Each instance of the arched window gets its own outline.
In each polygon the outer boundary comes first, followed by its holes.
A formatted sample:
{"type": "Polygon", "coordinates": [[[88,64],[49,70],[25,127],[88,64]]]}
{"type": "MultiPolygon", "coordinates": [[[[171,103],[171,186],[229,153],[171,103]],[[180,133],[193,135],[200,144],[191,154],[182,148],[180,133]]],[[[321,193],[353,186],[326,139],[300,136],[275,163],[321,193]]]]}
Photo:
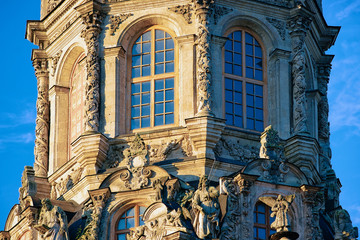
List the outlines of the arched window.
{"type": "Polygon", "coordinates": [[[132,48],[131,63],[131,113],[130,130],[136,129],[166,125],[175,124],[175,75],[176,69],[175,48],[174,41],[170,34],[160,29],[152,28],[145,32],[137,39],[132,48]]]}
{"type": "Polygon", "coordinates": [[[115,239],[120,240],[126,240],[126,235],[130,232],[129,228],[140,226],[144,224],[142,220],[142,216],[146,209],[146,207],[138,205],[135,205],[129,209],[124,212],[119,219],[116,225],[116,230],[115,230],[117,238],[115,239]]]}
{"type": "Polygon", "coordinates": [[[264,58],[263,50],[257,39],[250,33],[244,30],[238,30],[229,34],[224,49],[224,64],[225,98],[225,112],[226,124],[238,127],[259,131],[263,131],[264,127],[264,103],[265,83],[264,58]]]}
{"type": "Polygon", "coordinates": [[[259,202],[255,205],[254,214],[254,240],[266,240],[272,234],[276,232],[275,229],[271,229],[270,225],[275,219],[275,217],[270,217],[271,213],[271,209],[268,206],[261,202],[259,202]]]}
{"type": "Polygon", "coordinates": [[[70,92],[70,144],[79,137],[82,133],[84,129],[84,112],[85,90],[85,81],[86,77],[85,62],[85,55],[82,54],[75,63],[71,74],[71,78],[70,85],[71,83],[70,92]]]}

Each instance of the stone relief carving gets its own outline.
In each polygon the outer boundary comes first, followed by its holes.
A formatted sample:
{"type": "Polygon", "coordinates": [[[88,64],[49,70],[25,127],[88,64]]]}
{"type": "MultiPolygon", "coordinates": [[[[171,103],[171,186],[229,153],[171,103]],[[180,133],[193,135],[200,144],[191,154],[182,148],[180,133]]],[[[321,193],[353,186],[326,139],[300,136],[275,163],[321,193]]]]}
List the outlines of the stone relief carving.
{"type": "Polygon", "coordinates": [[[72,172],[64,179],[65,178],[61,178],[59,182],[53,182],[51,185],[51,191],[50,193],[51,199],[56,199],[60,197],[64,194],[74,186],[81,180],[83,169],[83,168],[78,167],[80,168],[74,169],[72,169],[72,172]]]}
{"type": "Polygon", "coordinates": [[[275,18],[268,17],[266,18],[268,22],[272,24],[277,30],[282,40],[285,40],[286,36],[286,26],[285,22],[282,21],[275,18]]]}
{"type": "Polygon", "coordinates": [[[62,54],[62,50],[61,50],[51,58],[52,62],[52,71],[51,75],[54,76],[55,76],[56,71],[59,60],[62,54]]]}
{"type": "Polygon", "coordinates": [[[47,11],[47,13],[49,13],[57,7],[57,5],[63,0],[48,0],[47,11]]]}
{"type": "Polygon", "coordinates": [[[68,226],[67,217],[65,213],[61,208],[57,206],[53,206],[53,205],[49,199],[43,199],[41,202],[42,206],[39,217],[38,225],[35,225],[34,228],[40,232],[42,236],[42,239],[47,240],[54,240],[52,239],[61,240],[69,240],[68,230],[68,226]]]}
{"type": "Polygon", "coordinates": [[[238,141],[234,141],[228,140],[221,138],[217,144],[214,150],[214,153],[218,156],[227,155],[231,156],[235,160],[239,160],[245,162],[249,162],[257,158],[259,150],[254,147],[240,145],[238,141]]]}
{"type": "Polygon", "coordinates": [[[131,16],[133,16],[133,14],[132,13],[128,13],[126,14],[122,14],[110,16],[110,30],[109,30],[111,35],[114,35],[117,29],[119,28],[120,24],[121,24],[131,16]]]}
{"type": "Polygon", "coordinates": [[[207,175],[201,177],[199,182],[198,189],[194,193],[192,201],[192,211],[194,212],[193,225],[195,231],[197,235],[200,239],[217,238],[220,231],[219,218],[220,210],[220,206],[218,200],[219,192],[213,187],[209,185],[207,175]]]}
{"type": "Polygon", "coordinates": [[[171,153],[176,151],[177,150],[181,149],[182,154],[185,156],[192,156],[192,146],[188,136],[178,139],[173,139],[167,142],[163,142],[159,145],[149,145],[150,151],[149,149],[149,154],[150,162],[156,162],[165,160],[171,153]]]}
{"type": "Polygon", "coordinates": [[[294,127],[294,134],[303,133],[308,133],[307,123],[306,106],[306,94],[305,96],[306,87],[305,68],[306,70],[305,59],[305,51],[304,49],[305,39],[307,31],[310,27],[311,19],[307,17],[301,15],[297,15],[290,19],[287,26],[290,31],[291,40],[292,48],[292,65],[293,91],[293,105],[294,127]]]}
{"type": "Polygon", "coordinates": [[[192,22],[192,15],[193,9],[191,4],[186,4],[188,5],[179,5],[174,7],[168,8],[169,10],[179,14],[183,15],[184,18],[188,24],[191,24],[192,22]]]}
{"type": "Polygon", "coordinates": [[[344,209],[338,209],[337,211],[336,209],[334,216],[335,240],[354,240],[358,238],[358,229],[357,227],[353,227],[350,217],[349,213],[344,209]]]}
{"type": "Polygon", "coordinates": [[[85,131],[93,131],[97,132],[99,125],[99,105],[100,97],[99,88],[100,74],[99,51],[99,36],[101,31],[101,27],[102,17],[100,12],[91,12],[82,16],[83,22],[85,28],[81,33],[81,37],[84,38],[87,47],[86,66],[87,70],[87,74],[85,86],[86,93],[85,102],[85,131]]]}
{"type": "Polygon", "coordinates": [[[36,59],[32,62],[35,69],[35,74],[37,78],[38,82],[37,86],[38,90],[38,96],[36,104],[37,108],[37,112],[35,134],[36,137],[35,142],[34,154],[35,156],[35,162],[34,167],[36,176],[47,177],[48,164],[49,128],[49,120],[50,116],[49,111],[48,86],[48,80],[49,76],[48,69],[48,64],[47,59],[36,59]]]}
{"type": "Polygon", "coordinates": [[[214,23],[215,24],[217,24],[219,19],[223,16],[224,16],[233,11],[234,10],[226,7],[225,7],[214,5],[213,9],[212,10],[213,17],[214,23]]]}
{"type": "Polygon", "coordinates": [[[285,196],[279,195],[276,199],[272,197],[261,197],[258,199],[271,207],[271,217],[275,217],[275,221],[271,224],[271,228],[275,228],[277,232],[284,231],[290,231],[290,222],[287,213],[289,210],[289,208],[295,197],[295,195],[291,195],[285,196]]]}

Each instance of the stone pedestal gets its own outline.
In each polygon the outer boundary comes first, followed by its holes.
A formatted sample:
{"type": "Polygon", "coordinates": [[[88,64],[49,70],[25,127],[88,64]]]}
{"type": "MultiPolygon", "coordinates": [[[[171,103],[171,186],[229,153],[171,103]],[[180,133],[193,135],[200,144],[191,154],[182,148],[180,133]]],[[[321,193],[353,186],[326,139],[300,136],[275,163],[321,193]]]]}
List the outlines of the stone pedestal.
{"type": "Polygon", "coordinates": [[[299,236],[299,234],[295,232],[287,231],[288,232],[281,231],[283,232],[278,232],[274,234],[273,233],[270,237],[270,240],[296,240],[299,236]]]}

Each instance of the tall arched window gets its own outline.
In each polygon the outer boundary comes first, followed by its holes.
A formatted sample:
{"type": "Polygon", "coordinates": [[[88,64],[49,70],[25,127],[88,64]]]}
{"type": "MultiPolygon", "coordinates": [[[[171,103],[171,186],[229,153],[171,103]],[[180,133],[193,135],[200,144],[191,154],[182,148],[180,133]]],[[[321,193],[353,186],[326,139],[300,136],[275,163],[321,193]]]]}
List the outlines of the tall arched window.
{"type": "Polygon", "coordinates": [[[84,129],[84,112],[85,90],[85,81],[86,77],[85,60],[85,55],[82,54],[78,59],[74,65],[71,76],[71,82],[70,80],[71,85],[70,90],[70,143],[77,139],[82,133],[84,129]]]}
{"type": "Polygon", "coordinates": [[[250,32],[243,30],[238,30],[229,34],[224,50],[224,64],[225,98],[225,112],[226,124],[238,127],[259,131],[263,131],[264,127],[264,104],[265,82],[264,59],[262,47],[256,38],[250,32]]]}
{"type": "Polygon", "coordinates": [[[120,240],[126,240],[126,235],[130,232],[129,228],[140,226],[144,224],[142,220],[142,216],[146,209],[146,207],[138,205],[135,205],[129,209],[124,212],[119,219],[116,225],[116,229],[115,231],[117,238],[115,239],[120,240]]]}
{"type": "Polygon", "coordinates": [[[131,118],[130,125],[131,130],[135,129],[167,125],[175,123],[175,77],[176,67],[175,48],[174,41],[170,34],[160,29],[152,28],[142,34],[135,42],[132,48],[131,64],[131,118]]]}
{"type": "Polygon", "coordinates": [[[261,202],[257,202],[255,206],[254,213],[254,240],[264,240],[269,239],[268,237],[276,232],[275,229],[271,229],[270,225],[275,219],[274,217],[270,217],[271,213],[271,209],[268,206],[261,202]]]}

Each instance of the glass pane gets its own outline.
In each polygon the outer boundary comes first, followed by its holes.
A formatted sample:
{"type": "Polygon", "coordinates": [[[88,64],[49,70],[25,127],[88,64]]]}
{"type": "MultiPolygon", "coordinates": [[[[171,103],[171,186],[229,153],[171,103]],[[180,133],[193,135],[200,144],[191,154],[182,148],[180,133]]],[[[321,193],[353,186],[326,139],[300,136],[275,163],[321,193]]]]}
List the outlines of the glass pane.
{"type": "Polygon", "coordinates": [[[140,115],[140,107],[134,107],[132,108],[132,112],[131,116],[134,117],[139,117],[140,115]]]}
{"type": "Polygon", "coordinates": [[[247,128],[250,129],[254,129],[254,120],[252,119],[247,119],[247,128]]]}
{"type": "Polygon", "coordinates": [[[263,108],[263,99],[259,97],[256,97],[255,100],[255,107],[259,108],[263,108]]]}
{"type": "Polygon", "coordinates": [[[133,47],[132,54],[135,55],[142,53],[141,52],[141,44],[135,44],[133,47]]]}
{"type": "Polygon", "coordinates": [[[254,43],[256,46],[260,46],[260,45],[256,39],[254,37],[254,43]]]}
{"type": "Polygon", "coordinates": [[[242,94],[238,92],[235,92],[234,95],[235,99],[233,100],[237,103],[242,104],[242,94]]]}
{"type": "Polygon", "coordinates": [[[141,104],[140,103],[140,95],[133,95],[131,100],[131,104],[132,106],[137,105],[141,104]]]}
{"type": "Polygon", "coordinates": [[[142,35],[142,41],[150,41],[151,39],[151,31],[149,31],[145,33],[142,35]]]}
{"type": "Polygon", "coordinates": [[[261,109],[255,109],[255,119],[259,120],[263,120],[263,110],[261,109]]]}
{"type": "Polygon", "coordinates": [[[140,55],[136,56],[133,56],[132,59],[132,66],[139,66],[140,64],[140,58],[141,60],[140,55]]]}
{"type": "Polygon", "coordinates": [[[255,85],[255,95],[259,96],[263,96],[263,87],[260,85],[255,85]]]}
{"type": "Polygon", "coordinates": [[[164,112],[164,107],[163,103],[158,103],[156,104],[155,105],[155,114],[160,114],[164,112]]]}
{"type": "Polygon", "coordinates": [[[159,102],[164,101],[164,95],[163,91],[159,91],[161,92],[155,92],[155,102],[159,102]]]}
{"type": "Polygon", "coordinates": [[[225,106],[226,113],[231,113],[232,115],[233,111],[233,104],[228,102],[227,103],[226,101],[225,106]]]}
{"type": "Polygon", "coordinates": [[[239,91],[237,92],[242,92],[242,83],[243,82],[234,80],[234,90],[239,91]]]}
{"type": "Polygon", "coordinates": [[[173,61],[174,59],[174,51],[172,50],[170,51],[166,51],[165,56],[166,61],[173,61]]]}
{"type": "Polygon", "coordinates": [[[242,76],[242,67],[239,65],[234,65],[234,74],[238,76],[242,76]]]}
{"type": "Polygon", "coordinates": [[[232,90],[233,88],[232,84],[233,80],[228,78],[226,78],[225,81],[225,89],[232,90]]]}
{"type": "Polygon", "coordinates": [[[253,57],[246,56],[246,66],[249,67],[253,67],[254,66],[253,61],[253,57]]]}
{"type": "Polygon", "coordinates": [[[171,100],[174,100],[174,90],[166,90],[165,93],[165,100],[167,101],[171,100]]]}
{"type": "Polygon", "coordinates": [[[174,86],[174,79],[172,78],[168,78],[170,79],[165,79],[165,88],[173,88],[174,86]]]}
{"type": "Polygon", "coordinates": [[[129,209],[126,213],[126,215],[127,217],[134,216],[134,208],[129,209]]]}
{"type": "Polygon", "coordinates": [[[265,205],[263,204],[258,204],[257,207],[257,211],[260,212],[265,213],[265,205]]]}
{"type": "Polygon", "coordinates": [[[132,93],[139,93],[140,91],[140,83],[134,83],[136,84],[132,84],[132,93]]]}
{"type": "Polygon", "coordinates": [[[245,42],[248,43],[252,44],[253,42],[253,38],[250,34],[246,33],[245,34],[245,42]]]}
{"type": "Polygon", "coordinates": [[[238,127],[243,127],[243,122],[242,117],[236,116],[235,117],[234,122],[235,124],[234,125],[238,127]]]}
{"type": "Polygon", "coordinates": [[[241,49],[242,47],[241,42],[234,42],[234,52],[242,53],[240,52],[242,52],[241,49]]]}
{"type": "Polygon", "coordinates": [[[226,90],[225,93],[225,100],[228,101],[233,101],[233,92],[228,90],[226,90]]]}
{"type": "Polygon", "coordinates": [[[225,64],[225,73],[233,74],[231,73],[233,73],[232,68],[232,64],[226,63],[225,64]]]}
{"type": "Polygon", "coordinates": [[[165,33],[165,37],[168,38],[172,37],[170,35],[170,33],[169,35],[166,31],[165,33]]]}
{"type": "Polygon", "coordinates": [[[165,115],[165,124],[170,124],[174,123],[174,114],[169,114],[165,115]]]}
{"type": "Polygon", "coordinates": [[[261,59],[262,55],[262,52],[260,47],[255,47],[255,56],[260,57],[261,59]]]}
{"type": "Polygon", "coordinates": [[[260,239],[264,239],[265,240],[266,238],[266,230],[262,228],[258,228],[258,238],[260,239]]]}
{"type": "Polygon", "coordinates": [[[255,79],[258,80],[262,81],[263,80],[262,75],[263,77],[262,71],[259,70],[255,70],[255,79]]]}
{"type": "Polygon", "coordinates": [[[142,85],[142,92],[149,92],[150,91],[150,87],[151,87],[150,81],[146,81],[148,82],[143,82],[142,85]]]}
{"type": "Polygon", "coordinates": [[[237,115],[242,116],[242,106],[238,104],[235,104],[234,107],[234,113],[237,115]]]}
{"type": "Polygon", "coordinates": [[[142,94],[142,104],[149,104],[150,102],[150,93],[145,93],[147,94],[142,94]]]}
{"type": "Polygon", "coordinates": [[[132,78],[135,78],[140,77],[140,68],[139,67],[137,68],[133,68],[132,71],[132,78]]]}
{"type": "Polygon", "coordinates": [[[172,102],[166,102],[165,105],[165,112],[168,113],[174,112],[174,103],[172,102]]]}
{"type": "Polygon", "coordinates": [[[126,240],[126,234],[119,234],[117,238],[117,240],[126,240]]]}
{"type": "Polygon", "coordinates": [[[228,62],[233,62],[233,56],[232,52],[228,51],[225,51],[225,61],[228,62]]]}
{"type": "Polygon", "coordinates": [[[155,74],[160,74],[164,73],[164,64],[156,64],[155,67],[155,74]]]}
{"type": "Polygon", "coordinates": [[[142,116],[146,116],[150,115],[150,105],[144,105],[146,106],[142,106],[141,110],[141,114],[142,116]]]}
{"type": "Polygon", "coordinates": [[[225,49],[231,51],[232,51],[232,41],[231,40],[227,40],[227,42],[225,44],[225,49]]]}
{"type": "Polygon", "coordinates": [[[136,44],[137,43],[141,42],[141,36],[136,40],[136,44]]]}
{"type": "Polygon", "coordinates": [[[142,216],[146,209],[146,207],[144,207],[140,206],[139,209],[141,211],[138,213],[142,216]]]}
{"type": "Polygon", "coordinates": [[[242,55],[240,54],[235,53],[234,56],[234,63],[240,65],[242,64],[242,55]]]}
{"type": "Polygon", "coordinates": [[[134,220],[136,219],[132,218],[127,218],[126,221],[126,226],[127,230],[129,228],[135,227],[135,221],[134,220]]]}
{"type": "Polygon", "coordinates": [[[246,98],[246,105],[248,106],[252,106],[253,108],[254,104],[254,99],[252,95],[247,95],[246,98]]]}
{"type": "Polygon", "coordinates": [[[164,89],[164,80],[162,79],[160,80],[156,80],[155,83],[155,90],[159,90],[164,89]]]}
{"type": "Polygon", "coordinates": [[[245,47],[246,49],[246,55],[253,55],[253,46],[248,44],[247,43],[245,47]]]}
{"type": "Polygon", "coordinates": [[[166,49],[173,49],[174,47],[174,43],[172,39],[166,39],[165,42],[166,49]]]}
{"type": "Polygon", "coordinates": [[[143,55],[142,58],[142,65],[149,65],[150,63],[150,54],[145,54],[147,55],[143,55]]]}
{"type": "Polygon", "coordinates": [[[158,41],[156,41],[155,46],[155,51],[160,51],[164,50],[164,41],[162,40],[158,41]]]}
{"type": "Polygon", "coordinates": [[[241,31],[235,31],[233,34],[233,39],[239,41],[241,41],[241,37],[242,39],[241,35],[241,31]]]}
{"type": "Polygon", "coordinates": [[[159,116],[155,116],[155,126],[163,125],[164,123],[164,116],[162,115],[157,115],[159,116]]]}
{"type": "Polygon", "coordinates": [[[135,129],[140,128],[140,119],[132,119],[131,122],[131,129],[135,129]]]}
{"type": "Polygon", "coordinates": [[[253,69],[251,68],[246,68],[246,77],[249,78],[254,78],[253,69]]]}
{"type": "Polygon", "coordinates": [[[155,54],[155,63],[164,62],[164,52],[159,52],[155,54]]]}
{"type": "Polygon", "coordinates": [[[142,76],[149,76],[150,74],[150,66],[145,66],[147,67],[143,67],[142,70],[142,76]]]}
{"type": "Polygon", "coordinates": [[[121,230],[126,229],[125,226],[125,219],[120,219],[118,224],[118,228],[116,229],[121,230]]]}
{"type": "Polygon", "coordinates": [[[257,238],[257,227],[254,227],[254,238],[257,238]]]}
{"type": "Polygon", "coordinates": [[[246,92],[249,94],[253,94],[254,92],[254,84],[248,83],[246,83],[246,92]]]}
{"type": "Polygon", "coordinates": [[[231,125],[233,125],[233,115],[228,114],[227,113],[225,117],[226,119],[226,124],[231,125]]]}
{"type": "Polygon", "coordinates": [[[165,72],[167,73],[174,72],[174,63],[172,62],[168,63],[166,63],[165,66],[165,72]]]}
{"type": "Polygon", "coordinates": [[[262,69],[262,59],[260,58],[255,58],[255,68],[262,69]]]}
{"type": "Polygon", "coordinates": [[[164,31],[160,30],[155,30],[155,39],[160,39],[164,38],[164,31]]]}
{"type": "Polygon", "coordinates": [[[149,53],[151,49],[151,43],[149,42],[145,43],[143,43],[142,46],[142,53],[149,53]]]}
{"type": "Polygon", "coordinates": [[[263,125],[264,125],[262,121],[256,121],[255,126],[255,130],[259,131],[263,131],[264,129],[263,130],[263,125]]]}
{"type": "Polygon", "coordinates": [[[246,113],[248,118],[254,118],[254,108],[250,107],[247,107],[246,109],[246,113]]]}
{"type": "Polygon", "coordinates": [[[141,121],[141,126],[142,128],[149,127],[150,127],[150,118],[148,117],[146,118],[142,118],[141,121]]]}

